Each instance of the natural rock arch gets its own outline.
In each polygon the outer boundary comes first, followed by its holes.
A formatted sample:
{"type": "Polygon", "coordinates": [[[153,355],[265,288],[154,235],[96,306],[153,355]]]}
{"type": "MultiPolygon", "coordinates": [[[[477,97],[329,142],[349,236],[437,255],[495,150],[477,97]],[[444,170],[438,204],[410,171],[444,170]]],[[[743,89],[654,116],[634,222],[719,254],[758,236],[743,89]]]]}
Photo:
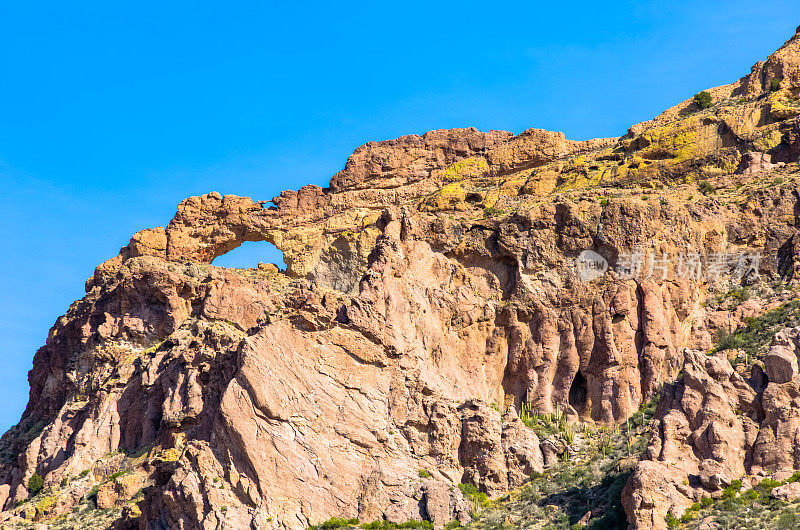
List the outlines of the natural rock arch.
{"type": "Polygon", "coordinates": [[[286,269],[283,254],[275,245],[267,241],[246,241],[235,248],[215,258],[212,262],[213,265],[229,268],[254,268],[261,264],[273,264],[282,270],[286,269]]]}

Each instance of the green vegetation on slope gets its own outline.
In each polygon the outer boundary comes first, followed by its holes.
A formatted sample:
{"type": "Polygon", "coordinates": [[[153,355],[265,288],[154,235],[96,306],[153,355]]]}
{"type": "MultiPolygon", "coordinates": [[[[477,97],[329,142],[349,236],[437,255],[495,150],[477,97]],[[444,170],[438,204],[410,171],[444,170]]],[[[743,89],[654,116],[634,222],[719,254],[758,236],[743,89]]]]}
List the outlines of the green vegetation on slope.
{"type": "Polygon", "coordinates": [[[706,109],[712,106],[712,97],[710,93],[706,91],[702,91],[697,94],[693,98],[695,103],[702,109],[706,109]]]}
{"type": "Polygon", "coordinates": [[[398,529],[421,530],[433,530],[433,524],[427,521],[410,521],[402,523],[396,523],[385,521],[377,521],[361,524],[358,519],[354,518],[348,519],[334,517],[317,525],[310,526],[309,530],[359,529],[368,530],[394,530],[398,529]]]}
{"type": "Polygon", "coordinates": [[[769,495],[773,488],[790,482],[800,482],[800,473],[796,473],[784,482],[767,479],[763,480],[752,488],[743,491],[741,481],[737,480],[723,490],[721,498],[715,500],[705,496],[702,501],[689,507],[680,519],[668,514],[666,521],[669,528],[696,529],[703,525],[708,525],[721,529],[741,529],[756,530],[777,528],[791,529],[800,527],[800,501],[790,503],[773,498],[769,495]]]}
{"type": "MultiPolygon", "coordinates": [[[[531,529],[602,529],[625,528],[627,524],[619,496],[633,468],[646,446],[650,424],[657,402],[655,398],[645,403],[623,426],[595,428],[587,425],[573,429],[574,441],[572,445],[574,452],[565,452],[560,463],[533,475],[529,483],[498,499],[476,506],[475,520],[466,527],[482,530],[494,530],[518,528],[531,529]],[[586,524],[579,524],[586,515],[586,524]]],[[[538,431],[549,421],[552,434],[558,436],[560,422],[551,415],[532,414],[522,409],[519,416],[537,419],[530,422],[538,431]]]]}
{"type": "Polygon", "coordinates": [[[772,339],[779,330],[785,327],[797,325],[800,321],[800,299],[794,299],[774,309],[767,311],[759,316],[746,319],[746,326],[731,333],[723,331],[719,334],[717,346],[712,350],[714,352],[735,349],[743,350],[746,355],[758,358],[764,354],[772,339]]]}

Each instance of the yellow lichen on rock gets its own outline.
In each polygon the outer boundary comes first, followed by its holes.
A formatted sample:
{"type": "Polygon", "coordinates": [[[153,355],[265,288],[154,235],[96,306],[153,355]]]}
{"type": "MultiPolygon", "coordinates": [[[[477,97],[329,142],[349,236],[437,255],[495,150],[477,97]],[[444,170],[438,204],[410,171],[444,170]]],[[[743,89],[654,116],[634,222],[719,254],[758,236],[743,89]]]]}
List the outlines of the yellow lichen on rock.
{"type": "Polygon", "coordinates": [[[796,117],[796,116],[800,115],[800,107],[787,105],[786,102],[787,94],[783,91],[772,93],[767,100],[770,108],[770,115],[775,119],[780,121],[796,117]]]}
{"type": "Polygon", "coordinates": [[[181,450],[177,448],[169,448],[162,453],[160,458],[164,461],[169,462],[175,462],[179,460],[182,454],[181,450]]]}
{"type": "Polygon", "coordinates": [[[764,152],[768,151],[781,143],[783,136],[780,130],[774,129],[767,132],[760,138],[753,142],[754,148],[759,151],[764,152]]]}
{"type": "Polygon", "coordinates": [[[98,490],[96,501],[99,508],[107,509],[119,504],[122,501],[127,501],[134,497],[139,490],[145,485],[146,481],[142,475],[135,473],[124,473],[101,485],[98,490]]]}
{"type": "Polygon", "coordinates": [[[130,502],[125,505],[127,515],[129,519],[136,519],[142,516],[142,512],[138,504],[134,502],[130,502]]]}
{"type": "Polygon", "coordinates": [[[576,158],[565,166],[558,179],[558,183],[554,191],[559,192],[590,187],[613,181],[619,177],[618,166],[616,163],[603,162],[595,160],[588,160],[583,156],[576,158]]]}
{"type": "Polygon", "coordinates": [[[480,176],[488,172],[489,166],[485,159],[481,157],[470,157],[453,164],[441,171],[441,176],[447,181],[457,181],[480,176]]]}
{"type": "Polygon", "coordinates": [[[456,182],[446,185],[429,197],[423,200],[419,208],[424,211],[432,211],[451,210],[462,211],[467,209],[468,205],[464,202],[466,198],[467,192],[461,184],[456,182]]]}
{"type": "Polygon", "coordinates": [[[653,128],[643,133],[642,137],[648,142],[648,147],[640,154],[644,159],[662,159],[667,158],[679,162],[692,158],[697,153],[697,130],[698,120],[694,118],[689,118],[653,128]]]}
{"type": "Polygon", "coordinates": [[[637,169],[642,166],[645,162],[643,158],[639,156],[635,155],[627,162],[626,166],[632,169],[637,169]]]}

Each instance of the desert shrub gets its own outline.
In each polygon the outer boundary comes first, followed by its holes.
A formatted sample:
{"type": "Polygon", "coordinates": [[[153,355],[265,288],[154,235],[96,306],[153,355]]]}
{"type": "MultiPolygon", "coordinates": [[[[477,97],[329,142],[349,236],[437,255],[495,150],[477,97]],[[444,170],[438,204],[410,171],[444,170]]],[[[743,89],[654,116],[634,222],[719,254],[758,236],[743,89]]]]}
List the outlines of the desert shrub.
{"type": "Polygon", "coordinates": [[[675,516],[670,513],[668,513],[665,518],[666,523],[668,528],[678,528],[679,526],[679,522],[675,516]]]}
{"type": "Polygon", "coordinates": [[[479,491],[475,485],[463,483],[459,483],[458,487],[462,494],[466,496],[472,496],[477,495],[479,491]]]}
{"type": "Polygon", "coordinates": [[[794,529],[800,527],[800,520],[797,516],[793,511],[788,510],[781,513],[777,519],[776,524],[778,528],[785,529],[794,529]]]}
{"type": "Polygon", "coordinates": [[[361,525],[361,528],[367,530],[393,530],[396,526],[395,524],[387,521],[375,521],[361,525]]]}
{"type": "Polygon", "coordinates": [[[753,488],[758,492],[763,495],[769,495],[772,489],[783,484],[778,481],[772,479],[766,478],[753,488]]]}
{"type": "Polygon", "coordinates": [[[749,337],[742,333],[731,333],[724,329],[720,328],[717,332],[717,345],[713,351],[720,351],[736,349],[742,349],[748,351],[752,348],[753,344],[749,337]]]}
{"type": "Polygon", "coordinates": [[[126,471],[118,471],[110,475],[108,480],[110,481],[115,479],[126,474],[128,472],[126,471]]]}
{"type": "Polygon", "coordinates": [[[779,91],[781,82],[780,78],[775,77],[770,80],[770,90],[773,91],[779,91]]]}
{"type": "Polygon", "coordinates": [[[698,188],[700,192],[704,195],[709,195],[715,193],[716,189],[712,184],[707,181],[702,181],[698,183],[698,188]]]}
{"type": "Polygon", "coordinates": [[[731,290],[726,293],[726,297],[735,300],[739,302],[743,302],[749,300],[751,296],[751,291],[746,287],[741,288],[735,288],[731,290]]]}
{"type": "Polygon", "coordinates": [[[731,482],[731,484],[723,489],[722,499],[730,499],[736,496],[737,493],[741,490],[742,484],[741,480],[738,479],[731,482]]]}
{"type": "MultiPolygon", "coordinates": [[[[423,530],[434,529],[433,524],[429,521],[421,521],[411,520],[403,523],[396,523],[388,521],[374,521],[370,523],[362,524],[359,528],[366,530],[389,530],[406,529],[423,530]]],[[[457,521],[452,521],[444,527],[446,530],[456,528],[460,528],[460,523],[457,521]]]]}
{"type": "Polygon", "coordinates": [[[424,469],[420,469],[418,473],[419,477],[422,478],[430,478],[431,475],[430,472],[424,469]]]}
{"type": "Polygon", "coordinates": [[[414,529],[416,530],[423,529],[425,530],[434,528],[432,523],[429,521],[419,521],[411,520],[397,525],[397,529],[414,529]]]}
{"type": "Polygon", "coordinates": [[[133,459],[137,459],[143,456],[149,452],[152,448],[150,445],[147,445],[142,447],[136,451],[127,455],[128,457],[133,459]]]}
{"type": "Polygon", "coordinates": [[[491,502],[486,493],[478,490],[476,486],[469,484],[459,483],[458,487],[464,496],[470,499],[481,507],[487,507],[491,505],[491,502]]]}
{"type": "Polygon", "coordinates": [[[718,344],[713,351],[721,351],[729,349],[743,349],[748,355],[756,355],[768,345],[779,328],[795,325],[800,317],[800,300],[796,299],[781,306],[766,312],[759,316],[745,319],[747,326],[732,333],[720,330],[718,337],[718,344]]]}
{"type": "Polygon", "coordinates": [[[42,477],[36,473],[35,473],[29,478],[27,486],[28,493],[32,496],[36,495],[42,491],[44,483],[42,477]]]}
{"type": "Polygon", "coordinates": [[[490,217],[501,215],[504,211],[503,209],[497,208],[493,206],[489,206],[489,207],[484,208],[484,212],[485,216],[490,217]]]}
{"type": "Polygon", "coordinates": [[[356,518],[352,518],[348,519],[336,517],[333,517],[311,528],[318,530],[330,530],[342,528],[346,528],[358,525],[360,521],[356,518]]]}
{"type": "Polygon", "coordinates": [[[701,91],[694,96],[694,102],[702,109],[706,109],[712,106],[712,97],[710,93],[706,91],[701,91]]]}

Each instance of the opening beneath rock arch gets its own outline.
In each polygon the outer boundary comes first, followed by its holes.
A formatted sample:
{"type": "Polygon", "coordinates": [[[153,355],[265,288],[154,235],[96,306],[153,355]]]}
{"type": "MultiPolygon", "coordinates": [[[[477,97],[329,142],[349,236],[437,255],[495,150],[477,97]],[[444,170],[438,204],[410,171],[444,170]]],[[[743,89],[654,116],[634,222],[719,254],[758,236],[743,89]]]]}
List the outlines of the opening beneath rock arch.
{"type": "Polygon", "coordinates": [[[215,266],[230,268],[256,268],[260,262],[266,264],[271,263],[277,265],[279,269],[285,271],[286,267],[283,258],[283,253],[274,245],[265,241],[258,241],[256,242],[245,242],[238,247],[214,259],[212,263],[215,266]]]}
{"type": "Polygon", "coordinates": [[[577,372],[570,387],[568,399],[569,403],[579,414],[583,412],[587,403],[587,382],[585,377],[579,372],[577,372]]]}

